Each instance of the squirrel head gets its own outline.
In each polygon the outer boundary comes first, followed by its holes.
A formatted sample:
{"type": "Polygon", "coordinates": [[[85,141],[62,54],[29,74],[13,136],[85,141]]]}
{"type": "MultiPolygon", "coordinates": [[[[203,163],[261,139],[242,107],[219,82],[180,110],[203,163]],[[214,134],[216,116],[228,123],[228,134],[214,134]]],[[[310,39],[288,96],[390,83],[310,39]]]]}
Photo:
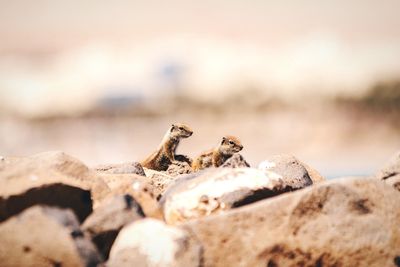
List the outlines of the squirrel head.
{"type": "Polygon", "coordinates": [[[184,124],[180,123],[173,123],[170,129],[170,137],[174,138],[175,139],[186,138],[190,137],[193,133],[192,129],[188,126],[184,124]]]}
{"type": "Polygon", "coordinates": [[[220,144],[219,149],[224,155],[232,155],[242,150],[243,148],[243,146],[239,140],[239,139],[233,136],[224,136],[220,144]]]}

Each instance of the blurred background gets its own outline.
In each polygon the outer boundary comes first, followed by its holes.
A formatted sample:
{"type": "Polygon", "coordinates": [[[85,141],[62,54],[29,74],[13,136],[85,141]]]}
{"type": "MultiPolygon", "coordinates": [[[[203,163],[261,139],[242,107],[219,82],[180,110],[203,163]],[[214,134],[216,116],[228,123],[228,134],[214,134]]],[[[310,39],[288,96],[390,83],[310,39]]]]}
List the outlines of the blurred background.
{"type": "Polygon", "coordinates": [[[243,155],[254,166],[267,157],[276,154],[294,154],[329,178],[347,175],[368,175],[376,172],[400,146],[400,0],[377,1],[373,0],[332,1],[304,0],[292,1],[246,0],[160,1],[104,1],[0,0],[0,156],[24,156],[48,150],[62,150],[80,159],[90,166],[98,164],[141,160],[156,148],[172,122],[185,122],[194,129],[194,135],[181,143],[178,152],[194,156],[218,144],[222,135],[229,134],[239,137],[244,145],[243,155]]]}

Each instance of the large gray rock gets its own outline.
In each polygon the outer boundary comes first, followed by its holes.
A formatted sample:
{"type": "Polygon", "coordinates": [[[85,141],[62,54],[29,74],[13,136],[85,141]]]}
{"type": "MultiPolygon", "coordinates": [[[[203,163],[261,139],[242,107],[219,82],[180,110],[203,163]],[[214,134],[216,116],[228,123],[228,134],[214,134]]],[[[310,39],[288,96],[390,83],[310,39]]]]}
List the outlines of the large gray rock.
{"type": "Polygon", "coordinates": [[[122,227],[130,223],[145,217],[145,216],[140,206],[131,195],[125,194],[127,195],[118,195],[108,199],[101,203],[85,221],[82,226],[82,229],[89,234],[103,256],[104,259],[107,259],[112,245],[115,239],[122,227]]]}
{"type": "Polygon", "coordinates": [[[93,168],[95,171],[113,174],[136,174],[141,176],[145,176],[145,173],[140,163],[136,162],[125,162],[127,163],[114,164],[110,164],[100,165],[93,168]]]}
{"type": "Polygon", "coordinates": [[[376,175],[377,178],[383,181],[397,189],[399,192],[400,190],[400,151],[398,151],[389,161],[376,175]]]}
{"type": "Polygon", "coordinates": [[[42,204],[64,208],[71,208],[82,222],[89,215],[92,210],[92,200],[93,194],[100,195],[108,191],[108,187],[100,178],[96,176],[83,164],[74,158],[67,155],[61,152],[46,152],[29,157],[19,158],[6,158],[0,165],[0,222],[13,215],[18,213],[27,208],[36,204],[42,204]]]}
{"type": "Polygon", "coordinates": [[[337,179],[318,184],[312,187],[271,198],[222,214],[206,217],[185,223],[182,227],[191,231],[195,234],[202,244],[204,249],[204,266],[316,266],[399,266],[400,246],[400,195],[391,187],[375,179],[369,178],[353,178],[351,179],[337,179]]]}
{"type": "Polygon", "coordinates": [[[123,228],[120,232],[111,250],[109,261],[107,263],[107,267],[141,266],[148,267],[156,267],[160,266],[167,267],[194,267],[201,266],[201,257],[202,250],[201,246],[194,237],[185,230],[167,225],[160,221],[152,219],[145,219],[133,223],[123,228]]]}
{"type": "Polygon", "coordinates": [[[273,172],[247,168],[218,168],[214,169],[209,169],[177,179],[168,189],[165,193],[160,202],[163,208],[164,217],[167,223],[172,224],[198,218],[212,214],[220,213],[235,208],[245,205],[286,192],[291,191],[298,188],[292,188],[290,184],[284,182],[281,176],[273,172]]]}
{"type": "Polygon", "coordinates": [[[0,234],[1,238],[0,247],[0,266],[47,266],[51,267],[58,266],[69,266],[73,267],[80,266],[96,266],[102,260],[95,247],[84,235],[79,228],[79,224],[75,216],[72,211],[38,206],[34,206],[0,224],[0,234]]]}
{"type": "Polygon", "coordinates": [[[306,167],[297,159],[293,156],[289,155],[276,155],[278,156],[273,156],[264,161],[259,164],[259,169],[264,170],[272,171],[282,176],[285,183],[293,188],[300,189],[313,184],[313,181],[310,176],[308,172],[306,167]]]}

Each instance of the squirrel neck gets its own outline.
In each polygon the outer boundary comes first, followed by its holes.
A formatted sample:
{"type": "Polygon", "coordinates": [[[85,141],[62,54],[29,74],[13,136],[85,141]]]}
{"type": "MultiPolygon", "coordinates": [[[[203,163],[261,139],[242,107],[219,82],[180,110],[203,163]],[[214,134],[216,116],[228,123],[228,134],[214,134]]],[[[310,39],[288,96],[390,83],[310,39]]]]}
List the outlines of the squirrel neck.
{"type": "Polygon", "coordinates": [[[172,137],[170,133],[170,130],[168,130],[161,142],[159,149],[164,149],[168,151],[172,151],[174,154],[176,150],[179,143],[180,139],[179,137],[172,137]]]}
{"type": "Polygon", "coordinates": [[[223,151],[221,146],[220,146],[215,149],[215,153],[216,153],[222,157],[226,157],[224,158],[229,157],[233,155],[230,153],[226,153],[223,151]]]}
{"type": "Polygon", "coordinates": [[[220,146],[215,149],[214,148],[213,155],[213,160],[217,167],[223,164],[225,160],[231,156],[224,153],[223,152],[221,149],[221,147],[220,146]]]}

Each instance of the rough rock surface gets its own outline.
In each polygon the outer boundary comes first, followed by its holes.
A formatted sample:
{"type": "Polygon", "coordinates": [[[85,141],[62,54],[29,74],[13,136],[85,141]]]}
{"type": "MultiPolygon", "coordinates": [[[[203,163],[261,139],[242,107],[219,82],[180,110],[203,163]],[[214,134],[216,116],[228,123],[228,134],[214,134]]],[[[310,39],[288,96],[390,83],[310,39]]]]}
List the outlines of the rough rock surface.
{"type": "Polygon", "coordinates": [[[395,188],[399,191],[400,191],[400,151],[398,151],[389,161],[376,175],[377,178],[384,181],[395,188]]]}
{"type": "Polygon", "coordinates": [[[316,170],[305,163],[299,161],[305,168],[307,171],[313,183],[314,184],[326,181],[326,179],[316,170]]]}
{"type": "Polygon", "coordinates": [[[250,167],[250,164],[247,162],[246,161],[243,156],[238,153],[237,153],[233,155],[221,166],[224,167],[233,168],[250,167]]]}
{"type": "Polygon", "coordinates": [[[102,172],[114,174],[136,174],[141,176],[145,176],[145,173],[140,163],[136,162],[128,162],[126,163],[116,164],[112,164],[100,165],[93,168],[94,170],[98,172],[102,172]]]}
{"type": "Polygon", "coordinates": [[[83,234],[80,230],[78,222],[72,211],[46,207],[34,206],[0,224],[0,234],[1,238],[0,247],[0,266],[47,266],[51,267],[58,266],[95,266],[102,260],[95,247],[83,234]]]}
{"type": "Polygon", "coordinates": [[[128,194],[132,196],[140,205],[146,217],[151,217],[161,219],[162,215],[160,207],[156,199],[159,192],[151,185],[151,181],[146,177],[136,175],[132,174],[102,174],[101,176],[107,184],[110,189],[109,194],[104,197],[101,201],[95,203],[95,209],[105,200],[116,195],[121,195],[128,194]]]}
{"type": "Polygon", "coordinates": [[[186,162],[178,162],[178,161],[171,164],[166,171],[166,174],[173,177],[184,174],[188,174],[192,172],[192,169],[190,165],[186,162]]]}
{"type": "Polygon", "coordinates": [[[127,195],[119,195],[102,202],[100,206],[96,208],[92,214],[86,219],[82,226],[82,229],[89,234],[103,256],[104,259],[107,259],[112,245],[118,233],[123,226],[140,219],[144,218],[145,216],[139,204],[134,199],[131,195],[125,194],[127,195]]]}
{"type": "Polygon", "coordinates": [[[187,155],[177,154],[179,155],[175,155],[175,160],[181,162],[186,162],[190,167],[192,164],[193,160],[189,157],[187,155]]]}
{"type": "Polygon", "coordinates": [[[26,157],[13,157],[5,158],[4,161],[0,162],[0,172],[5,171],[11,172],[14,174],[19,174],[30,171],[37,170],[50,170],[55,171],[64,175],[70,179],[80,183],[82,186],[91,187],[98,185],[105,186],[104,182],[95,175],[87,166],[77,159],[60,151],[49,151],[26,157]]]}
{"type": "Polygon", "coordinates": [[[213,214],[218,213],[252,203],[259,200],[297,189],[290,187],[290,184],[284,183],[281,176],[273,172],[247,168],[238,168],[234,169],[228,168],[217,168],[215,169],[208,169],[198,173],[182,177],[172,184],[165,193],[160,202],[162,204],[164,215],[166,222],[172,224],[213,214]]]}
{"type": "Polygon", "coordinates": [[[201,258],[202,248],[195,238],[185,230],[167,225],[160,221],[152,219],[145,219],[133,223],[123,228],[120,232],[111,250],[110,258],[107,264],[108,267],[133,266],[137,266],[156,267],[160,266],[169,267],[180,267],[201,266],[201,258]]]}
{"type": "Polygon", "coordinates": [[[144,168],[149,184],[153,186],[155,192],[156,198],[156,199],[160,199],[160,198],[169,185],[175,180],[175,178],[169,175],[164,172],[161,172],[145,168],[144,168]]]}
{"type": "Polygon", "coordinates": [[[182,226],[192,231],[198,237],[204,248],[204,266],[341,266],[399,266],[400,252],[400,195],[391,187],[373,178],[355,178],[351,179],[337,179],[319,184],[309,188],[262,201],[222,214],[203,218],[195,221],[188,222],[182,226]]]}
{"type": "Polygon", "coordinates": [[[46,152],[29,157],[19,158],[6,158],[4,162],[0,164],[0,221],[4,220],[11,216],[20,212],[26,208],[38,204],[43,204],[51,206],[56,206],[64,208],[71,208],[82,222],[89,215],[92,210],[92,198],[91,191],[96,191],[98,195],[105,193],[108,189],[107,185],[102,180],[91,173],[86,166],[74,158],[67,155],[61,152],[46,152]]]}
{"type": "Polygon", "coordinates": [[[278,156],[273,156],[259,164],[259,169],[264,170],[272,171],[282,176],[285,183],[293,188],[297,188],[299,189],[314,184],[307,170],[304,165],[293,156],[289,155],[276,155],[278,156]]]}

